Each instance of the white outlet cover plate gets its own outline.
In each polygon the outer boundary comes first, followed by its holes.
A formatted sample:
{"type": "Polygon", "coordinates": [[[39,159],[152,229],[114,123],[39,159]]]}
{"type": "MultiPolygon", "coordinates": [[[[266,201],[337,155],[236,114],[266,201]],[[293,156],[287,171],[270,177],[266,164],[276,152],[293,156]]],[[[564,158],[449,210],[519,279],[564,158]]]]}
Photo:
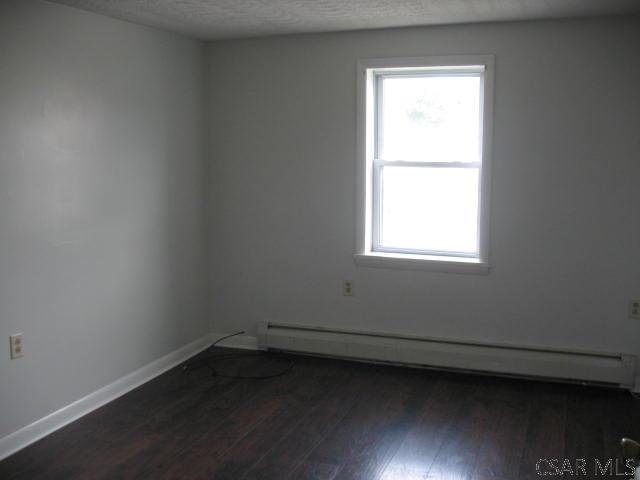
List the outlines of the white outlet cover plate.
{"type": "Polygon", "coordinates": [[[15,359],[23,357],[23,333],[19,333],[10,336],[10,347],[11,359],[15,359]]]}

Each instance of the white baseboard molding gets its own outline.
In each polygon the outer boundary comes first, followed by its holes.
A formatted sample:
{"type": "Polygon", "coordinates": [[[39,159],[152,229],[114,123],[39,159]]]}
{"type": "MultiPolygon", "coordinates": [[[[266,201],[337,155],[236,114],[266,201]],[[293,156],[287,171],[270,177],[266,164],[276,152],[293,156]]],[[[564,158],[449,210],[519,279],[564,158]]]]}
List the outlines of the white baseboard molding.
{"type": "Polygon", "coordinates": [[[189,358],[210,346],[213,338],[218,338],[209,334],[174,351],[96,391],[0,439],[0,460],[5,458],[96,409],[110,402],[183,362],[189,358]]]}
{"type": "MultiPolygon", "coordinates": [[[[238,349],[255,350],[259,349],[257,336],[243,334],[237,336],[231,337],[221,342],[217,345],[219,347],[234,348],[238,349]]],[[[227,333],[225,334],[222,333],[214,333],[213,336],[214,341],[215,341],[230,334],[227,333]]]]}

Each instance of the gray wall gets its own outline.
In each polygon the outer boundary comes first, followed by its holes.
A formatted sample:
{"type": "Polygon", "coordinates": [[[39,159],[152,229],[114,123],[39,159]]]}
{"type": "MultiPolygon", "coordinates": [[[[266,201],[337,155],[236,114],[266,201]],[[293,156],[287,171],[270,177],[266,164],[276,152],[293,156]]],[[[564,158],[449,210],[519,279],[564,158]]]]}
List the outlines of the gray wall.
{"type": "Polygon", "coordinates": [[[640,296],[640,121],[640,18],[624,18],[453,26],[217,42],[209,46],[212,97],[213,223],[220,230],[214,245],[216,260],[214,329],[219,332],[252,329],[261,319],[428,335],[640,354],[640,322],[627,318],[628,299],[640,296]],[[355,267],[352,258],[355,242],[356,58],[488,53],[496,55],[495,131],[490,254],[493,269],[489,276],[463,275],[355,267]],[[341,296],[342,279],[355,280],[355,298],[341,296]]]}
{"type": "Polygon", "coordinates": [[[197,41],[58,5],[28,0],[1,1],[0,9],[0,438],[209,332],[206,297],[207,281],[207,163],[205,135],[205,47],[197,41]],[[9,361],[9,334],[24,331],[25,358],[9,361]]]}

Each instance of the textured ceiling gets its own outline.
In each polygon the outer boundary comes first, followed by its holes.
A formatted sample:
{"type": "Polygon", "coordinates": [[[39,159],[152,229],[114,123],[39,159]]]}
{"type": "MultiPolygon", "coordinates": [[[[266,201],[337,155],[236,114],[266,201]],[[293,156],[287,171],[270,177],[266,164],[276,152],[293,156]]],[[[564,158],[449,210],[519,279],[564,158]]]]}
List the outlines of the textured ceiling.
{"type": "Polygon", "coordinates": [[[389,27],[511,20],[517,20],[636,13],[640,13],[640,0],[51,0],[57,3],[66,4],[110,16],[181,33],[203,39],[216,39],[293,33],[334,31],[389,27]]]}

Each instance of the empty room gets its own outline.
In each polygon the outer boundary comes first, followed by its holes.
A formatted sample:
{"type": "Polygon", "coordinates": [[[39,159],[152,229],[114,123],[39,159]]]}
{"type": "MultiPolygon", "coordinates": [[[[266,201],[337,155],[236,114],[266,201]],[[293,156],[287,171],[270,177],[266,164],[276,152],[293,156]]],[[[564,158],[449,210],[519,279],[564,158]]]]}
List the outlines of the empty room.
{"type": "Polygon", "coordinates": [[[431,480],[640,479],[640,0],[0,0],[0,479],[431,480]]]}

